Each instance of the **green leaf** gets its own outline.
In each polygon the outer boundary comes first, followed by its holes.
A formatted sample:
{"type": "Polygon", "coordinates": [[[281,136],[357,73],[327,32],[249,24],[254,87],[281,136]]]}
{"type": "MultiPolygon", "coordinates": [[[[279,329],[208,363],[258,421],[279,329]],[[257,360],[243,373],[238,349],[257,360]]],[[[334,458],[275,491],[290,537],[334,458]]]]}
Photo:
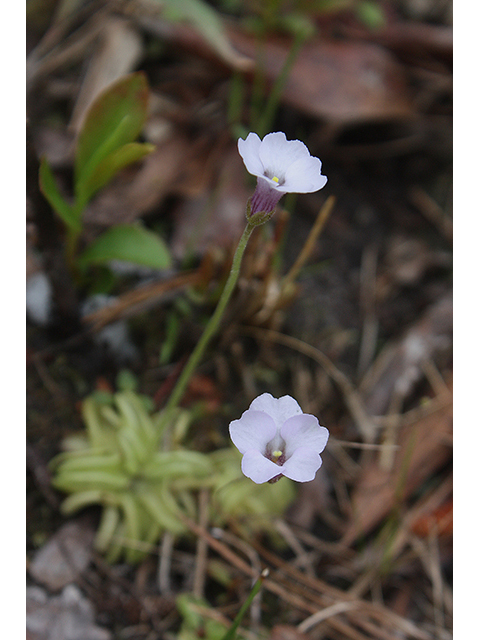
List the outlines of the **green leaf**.
{"type": "Polygon", "coordinates": [[[76,193],[80,193],[98,166],[105,158],[125,145],[132,142],[137,138],[141,131],[147,115],[149,91],[146,78],[142,71],[126,76],[106,89],[94,102],[88,111],[80,133],[77,144],[75,162],[75,187],[76,193]]]}
{"type": "Polygon", "coordinates": [[[215,51],[220,55],[223,60],[240,70],[246,70],[252,68],[252,61],[242,55],[235,50],[228,39],[226,35],[222,21],[218,13],[208,4],[202,0],[151,0],[147,3],[161,5],[165,19],[172,21],[186,21],[193,25],[194,28],[199,31],[215,51]]]}
{"type": "Polygon", "coordinates": [[[40,163],[39,174],[39,183],[40,189],[52,208],[68,227],[77,232],[81,230],[80,222],[70,204],[65,201],[58,189],[54,175],[46,159],[42,158],[40,163]]]}
{"type": "Polygon", "coordinates": [[[168,268],[171,264],[171,259],[169,251],[163,240],[156,234],[139,225],[119,225],[109,229],[92,243],[81,256],[79,262],[82,267],[92,264],[100,264],[114,260],[121,260],[158,269],[168,268]]]}
{"type": "Polygon", "coordinates": [[[377,2],[370,0],[365,0],[359,3],[356,7],[358,18],[369,28],[373,30],[378,29],[384,26],[386,21],[384,12],[382,6],[377,2]]]}
{"type": "Polygon", "coordinates": [[[156,146],[145,143],[128,143],[111,153],[98,164],[87,178],[79,183],[77,189],[77,196],[82,202],[86,204],[98,190],[106,184],[123,168],[139,160],[153,151],[156,146]]]}

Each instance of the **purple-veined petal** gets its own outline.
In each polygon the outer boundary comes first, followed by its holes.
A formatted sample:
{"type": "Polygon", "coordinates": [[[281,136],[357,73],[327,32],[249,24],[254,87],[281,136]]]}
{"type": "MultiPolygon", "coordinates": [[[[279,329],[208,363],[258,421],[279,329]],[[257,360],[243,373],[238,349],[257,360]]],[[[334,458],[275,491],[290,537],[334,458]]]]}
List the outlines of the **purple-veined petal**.
{"type": "Polygon", "coordinates": [[[303,414],[292,417],[285,421],[280,430],[280,434],[286,445],[285,452],[288,462],[299,448],[306,448],[318,454],[323,451],[328,441],[329,433],[325,427],[320,426],[316,417],[309,414],[303,414]]]}
{"type": "Polygon", "coordinates": [[[256,411],[262,411],[268,414],[273,420],[277,428],[280,429],[286,420],[294,416],[302,414],[302,410],[296,400],[290,396],[286,395],[277,399],[268,393],[264,393],[252,401],[250,408],[256,411]]]}
{"type": "Polygon", "coordinates": [[[264,167],[260,159],[259,153],[261,141],[257,134],[250,132],[244,141],[241,137],[238,141],[238,150],[244,162],[246,168],[249,173],[256,176],[263,176],[265,171],[264,167]]]}
{"type": "Polygon", "coordinates": [[[251,449],[245,453],[242,460],[241,467],[243,474],[258,484],[263,483],[282,473],[282,468],[270,460],[266,458],[256,449],[251,449]]]}
{"type": "Polygon", "coordinates": [[[310,157],[308,149],[304,143],[298,140],[287,141],[284,132],[268,133],[262,140],[259,150],[259,157],[269,178],[278,177],[282,183],[289,166],[298,160],[305,157],[310,157]]]}
{"type": "Polygon", "coordinates": [[[264,412],[250,409],[243,413],[240,419],[232,421],[229,426],[230,437],[237,448],[242,454],[249,450],[254,449],[258,451],[263,455],[265,452],[266,446],[277,434],[277,428],[272,417],[264,412]]]}
{"type": "Polygon", "coordinates": [[[304,447],[302,447],[297,449],[289,459],[280,468],[280,472],[287,477],[298,482],[307,482],[314,479],[316,473],[322,464],[322,461],[319,455],[314,451],[304,447]]]}
{"type": "Polygon", "coordinates": [[[309,193],[314,192],[324,187],[327,181],[327,177],[321,174],[321,168],[322,164],[320,160],[315,157],[310,156],[300,158],[291,164],[287,169],[285,175],[285,181],[283,185],[279,186],[279,190],[286,192],[299,193],[309,193]]]}

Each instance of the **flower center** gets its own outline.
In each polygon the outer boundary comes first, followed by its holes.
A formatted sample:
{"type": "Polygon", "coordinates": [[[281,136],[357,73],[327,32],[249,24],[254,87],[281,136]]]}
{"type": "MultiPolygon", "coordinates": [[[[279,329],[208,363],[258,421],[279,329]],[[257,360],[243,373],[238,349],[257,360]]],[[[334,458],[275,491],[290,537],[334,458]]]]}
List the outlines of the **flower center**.
{"type": "Polygon", "coordinates": [[[285,452],[280,449],[276,449],[272,451],[271,449],[267,449],[265,456],[266,457],[276,464],[280,466],[281,466],[285,463],[286,459],[285,452]]]}
{"type": "Polygon", "coordinates": [[[277,176],[273,176],[272,180],[277,183],[279,183],[279,178],[277,176]]]}

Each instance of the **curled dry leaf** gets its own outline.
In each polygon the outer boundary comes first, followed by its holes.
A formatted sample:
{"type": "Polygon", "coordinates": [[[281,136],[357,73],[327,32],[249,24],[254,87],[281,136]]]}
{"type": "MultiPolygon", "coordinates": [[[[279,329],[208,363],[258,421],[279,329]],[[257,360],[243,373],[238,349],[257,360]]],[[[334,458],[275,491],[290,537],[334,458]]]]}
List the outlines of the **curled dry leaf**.
{"type": "Polygon", "coordinates": [[[348,546],[361,535],[366,535],[381,522],[383,518],[406,499],[451,458],[451,441],[453,414],[452,402],[404,427],[401,431],[398,442],[399,447],[395,455],[395,463],[391,472],[381,467],[380,459],[374,460],[363,469],[356,483],[352,498],[352,517],[346,528],[342,542],[348,546]]]}
{"type": "MultiPolygon", "coordinates": [[[[362,121],[403,118],[413,115],[414,111],[403,68],[388,51],[374,44],[360,41],[332,41],[315,39],[305,44],[297,57],[282,94],[282,101],[308,115],[343,125],[362,121]]],[[[268,82],[274,81],[282,71],[291,43],[271,39],[265,43],[264,62],[264,72],[268,82]]],[[[241,32],[231,30],[231,39],[240,51],[254,58],[257,44],[254,39],[241,32]]]]}

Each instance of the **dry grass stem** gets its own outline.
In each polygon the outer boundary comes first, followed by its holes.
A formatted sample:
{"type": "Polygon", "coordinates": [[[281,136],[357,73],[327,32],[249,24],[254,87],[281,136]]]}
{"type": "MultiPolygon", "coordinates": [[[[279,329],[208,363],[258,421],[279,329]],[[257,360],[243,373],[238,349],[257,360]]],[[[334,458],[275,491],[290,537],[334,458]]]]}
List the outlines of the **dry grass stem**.
{"type": "Polygon", "coordinates": [[[137,313],[144,311],[160,303],[166,295],[183,288],[197,284],[201,278],[201,272],[198,271],[179,274],[165,281],[149,283],[138,287],[121,295],[110,305],[89,314],[83,318],[83,322],[95,333],[107,325],[120,319],[131,317],[137,313]]]}
{"type": "Polygon", "coordinates": [[[319,212],[314,224],[304,245],[298,256],[287,275],[283,279],[281,285],[281,296],[286,293],[297,277],[300,271],[310,256],[321,233],[333,209],[336,199],[332,194],[324,203],[319,212]]]}
{"type": "MultiPolygon", "coordinates": [[[[205,584],[208,550],[208,545],[203,537],[197,537],[197,543],[194,575],[192,593],[197,598],[202,598],[204,595],[204,588],[205,584]]],[[[201,489],[199,493],[199,524],[202,528],[206,528],[208,524],[209,512],[209,492],[205,489],[201,489]]]]}
{"type": "Polygon", "coordinates": [[[275,528],[285,540],[289,544],[290,548],[294,551],[297,557],[294,564],[304,570],[307,574],[313,578],[315,577],[311,559],[311,553],[308,553],[303,547],[300,541],[291,528],[287,525],[285,521],[279,519],[275,521],[275,528]]]}
{"type": "Polygon", "coordinates": [[[259,328],[246,327],[241,330],[246,334],[251,335],[260,340],[265,340],[286,346],[301,353],[317,362],[327,373],[342,391],[345,403],[363,438],[367,442],[373,442],[377,432],[377,427],[373,419],[366,410],[362,399],[346,375],[337,368],[328,357],[319,350],[311,345],[297,338],[276,331],[259,328]]]}
{"type": "Polygon", "coordinates": [[[158,589],[161,594],[167,594],[171,592],[171,584],[170,580],[172,556],[174,541],[174,537],[170,532],[166,531],[163,535],[160,548],[160,555],[158,564],[157,581],[158,589]]]}
{"type": "Polygon", "coordinates": [[[362,258],[360,277],[360,304],[363,315],[363,322],[359,353],[357,372],[359,377],[363,375],[371,364],[375,354],[377,344],[378,328],[378,320],[376,312],[376,277],[379,247],[375,244],[365,247],[362,258]]]}
{"type": "Polygon", "coordinates": [[[412,188],[410,192],[410,197],[412,201],[418,209],[439,231],[448,241],[453,242],[453,223],[451,218],[445,213],[434,199],[422,188],[418,186],[412,188]]]}
{"type": "Polygon", "coordinates": [[[321,622],[328,619],[329,617],[337,615],[341,613],[353,610],[359,606],[359,602],[338,602],[314,614],[306,619],[296,627],[300,632],[305,633],[321,622]]]}

